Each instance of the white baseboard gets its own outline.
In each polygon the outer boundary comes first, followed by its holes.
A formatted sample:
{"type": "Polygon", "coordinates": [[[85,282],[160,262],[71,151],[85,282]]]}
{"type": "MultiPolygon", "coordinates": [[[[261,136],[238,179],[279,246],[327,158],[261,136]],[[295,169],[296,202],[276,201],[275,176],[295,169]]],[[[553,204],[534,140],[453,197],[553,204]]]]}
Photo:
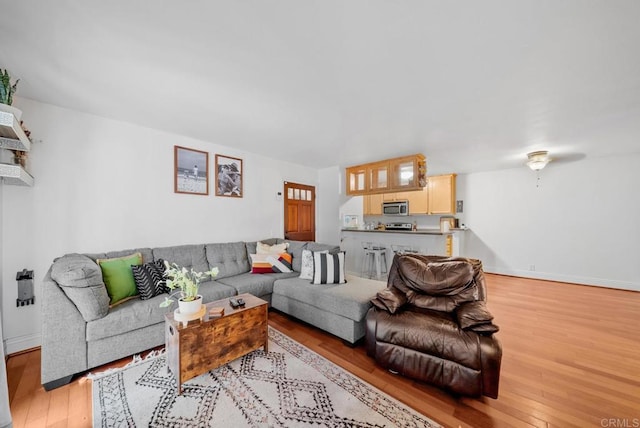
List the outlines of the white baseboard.
{"type": "Polygon", "coordinates": [[[502,268],[484,265],[483,270],[488,273],[492,273],[519,277],[571,283],[577,284],[619,289],[634,291],[640,291],[640,283],[638,283],[600,278],[584,277],[554,273],[532,271],[502,268]]]}
{"type": "Polygon", "coordinates": [[[4,342],[6,353],[8,355],[29,349],[41,346],[41,333],[36,333],[38,334],[33,334],[21,336],[13,338],[7,338],[4,342]]]}

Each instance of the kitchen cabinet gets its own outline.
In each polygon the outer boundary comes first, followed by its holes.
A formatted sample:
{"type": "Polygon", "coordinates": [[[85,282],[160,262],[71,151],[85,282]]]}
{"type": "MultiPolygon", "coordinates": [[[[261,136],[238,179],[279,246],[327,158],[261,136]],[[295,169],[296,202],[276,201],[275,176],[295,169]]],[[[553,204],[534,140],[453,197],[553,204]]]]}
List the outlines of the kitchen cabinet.
{"type": "Polygon", "coordinates": [[[433,215],[444,214],[455,214],[455,209],[456,197],[455,193],[456,189],[456,174],[429,176],[427,185],[428,191],[428,213],[433,215]]]}
{"type": "Polygon", "coordinates": [[[346,168],[347,195],[358,195],[365,194],[367,190],[366,180],[367,170],[367,166],[358,166],[354,167],[346,168]]]}
{"type": "Polygon", "coordinates": [[[422,214],[426,214],[428,211],[428,189],[425,187],[423,190],[407,192],[398,193],[402,198],[408,201],[409,205],[409,215],[422,214]]]}
{"type": "Polygon", "coordinates": [[[427,186],[421,190],[401,192],[389,192],[381,194],[369,195],[364,195],[363,202],[363,213],[366,215],[382,215],[381,206],[383,202],[409,201],[409,215],[427,214],[432,215],[455,214],[455,202],[456,198],[455,191],[455,186],[456,174],[447,174],[427,177],[427,186]]]}
{"type": "Polygon", "coordinates": [[[347,195],[363,195],[368,194],[391,193],[398,191],[419,190],[426,186],[426,161],[424,156],[420,154],[391,159],[346,168],[346,191],[347,195]]]}
{"type": "Polygon", "coordinates": [[[379,192],[388,190],[390,187],[390,163],[386,161],[376,163],[372,164],[368,167],[368,176],[369,192],[379,192]]]}
{"type": "Polygon", "coordinates": [[[383,194],[382,195],[382,201],[385,202],[393,202],[399,200],[396,196],[398,194],[394,193],[385,193],[383,194]]]}
{"type": "Polygon", "coordinates": [[[426,162],[424,156],[417,155],[390,160],[391,178],[391,189],[396,190],[417,190],[425,187],[426,183],[426,162]]]}
{"type": "Polygon", "coordinates": [[[364,215],[382,215],[382,210],[383,194],[376,194],[372,195],[364,195],[363,200],[363,211],[364,215]]]}
{"type": "Polygon", "coordinates": [[[421,190],[413,191],[390,193],[386,193],[382,195],[382,202],[409,201],[409,214],[426,214],[428,201],[427,192],[427,187],[421,190]]]}

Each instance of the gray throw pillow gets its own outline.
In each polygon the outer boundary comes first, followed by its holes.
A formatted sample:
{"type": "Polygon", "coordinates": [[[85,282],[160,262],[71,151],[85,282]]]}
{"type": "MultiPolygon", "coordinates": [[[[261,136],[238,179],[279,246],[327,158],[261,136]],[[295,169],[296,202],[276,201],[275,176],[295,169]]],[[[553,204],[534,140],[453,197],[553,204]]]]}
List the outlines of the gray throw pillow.
{"type": "Polygon", "coordinates": [[[95,262],[88,257],[80,254],[70,254],[55,259],[51,270],[51,278],[60,285],[63,291],[74,304],[87,322],[104,317],[108,313],[110,299],[107,293],[106,287],[103,281],[101,268],[95,262]]]}

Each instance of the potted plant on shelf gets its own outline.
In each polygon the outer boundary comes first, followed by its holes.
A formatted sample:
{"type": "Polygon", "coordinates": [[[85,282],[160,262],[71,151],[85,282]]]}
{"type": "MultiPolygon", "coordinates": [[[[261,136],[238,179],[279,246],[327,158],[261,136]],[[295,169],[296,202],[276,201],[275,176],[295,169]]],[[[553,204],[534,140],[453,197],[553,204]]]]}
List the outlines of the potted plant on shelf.
{"type": "Polygon", "coordinates": [[[200,281],[208,277],[212,279],[216,277],[219,271],[217,267],[205,272],[198,272],[194,270],[179,266],[175,263],[171,264],[165,261],[165,265],[166,269],[164,275],[166,279],[166,286],[171,290],[178,290],[164,298],[166,299],[160,305],[160,307],[169,307],[174,301],[174,297],[178,296],[179,313],[184,314],[198,313],[202,305],[202,296],[198,294],[200,281]]]}
{"type": "Polygon", "coordinates": [[[16,91],[19,79],[12,84],[10,75],[7,69],[0,69],[0,111],[3,111],[11,113],[16,117],[19,122],[22,113],[21,110],[12,107],[11,105],[13,101],[13,95],[16,91]]]}
{"type": "Polygon", "coordinates": [[[11,105],[13,100],[13,94],[15,93],[19,79],[12,85],[10,81],[11,80],[9,72],[5,69],[0,69],[0,103],[8,105],[11,105]]]}

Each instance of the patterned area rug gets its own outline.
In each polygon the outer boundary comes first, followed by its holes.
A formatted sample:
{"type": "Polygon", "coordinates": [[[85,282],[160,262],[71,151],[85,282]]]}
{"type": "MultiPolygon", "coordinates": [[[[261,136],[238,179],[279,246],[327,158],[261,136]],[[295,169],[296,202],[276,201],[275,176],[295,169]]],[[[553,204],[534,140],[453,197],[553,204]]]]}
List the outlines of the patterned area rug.
{"type": "Polygon", "coordinates": [[[93,427],[174,427],[247,427],[440,427],[436,423],[418,413],[274,329],[269,327],[269,352],[256,351],[183,384],[183,393],[177,396],[175,383],[168,370],[164,354],[133,363],[125,368],[93,376],[93,427]]]}

